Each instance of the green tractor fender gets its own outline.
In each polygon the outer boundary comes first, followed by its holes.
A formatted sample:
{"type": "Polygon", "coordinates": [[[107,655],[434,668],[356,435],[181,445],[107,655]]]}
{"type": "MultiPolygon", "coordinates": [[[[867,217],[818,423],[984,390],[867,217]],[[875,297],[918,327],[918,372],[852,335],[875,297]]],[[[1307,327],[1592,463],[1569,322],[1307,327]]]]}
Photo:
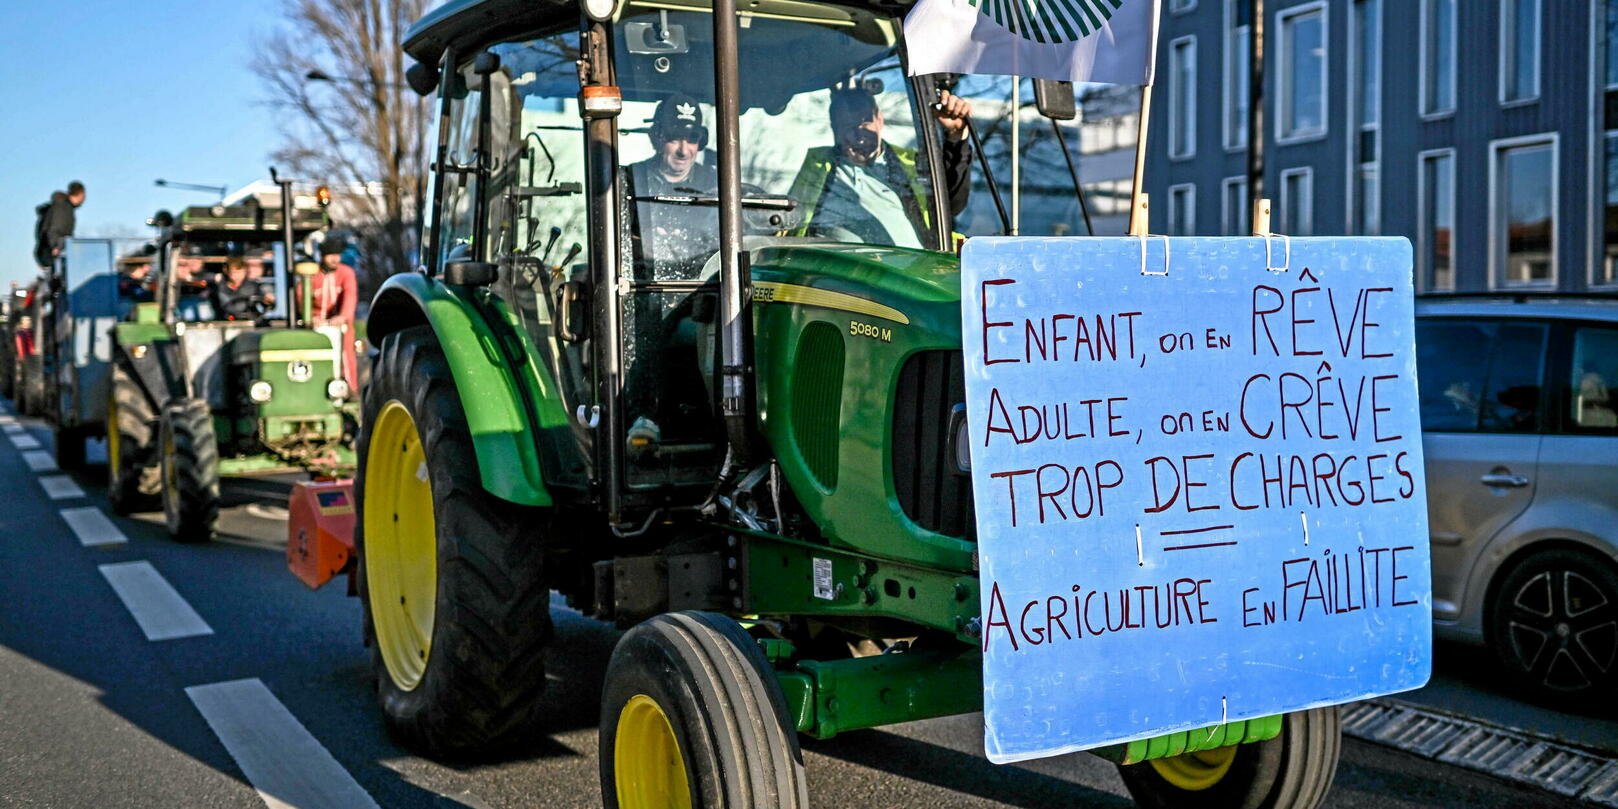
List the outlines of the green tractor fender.
{"type": "Polygon", "coordinates": [[[553,501],[544,481],[536,440],[536,432],[522,398],[521,387],[499,337],[468,295],[420,273],[402,273],[389,278],[378,292],[368,315],[367,334],[371,344],[379,346],[388,335],[418,325],[429,324],[447,358],[470,430],[482,485],[493,496],[523,505],[550,506],[553,501]]]}

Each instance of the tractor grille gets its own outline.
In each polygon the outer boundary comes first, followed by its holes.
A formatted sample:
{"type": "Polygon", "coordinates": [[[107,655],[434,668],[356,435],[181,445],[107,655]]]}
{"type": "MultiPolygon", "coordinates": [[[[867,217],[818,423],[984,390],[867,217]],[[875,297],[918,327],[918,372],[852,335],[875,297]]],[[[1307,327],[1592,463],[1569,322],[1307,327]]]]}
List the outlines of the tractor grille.
{"type": "Polygon", "coordinates": [[[838,481],[838,445],[845,356],[844,341],[839,330],[827,323],[815,322],[806,326],[799,341],[794,364],[796,375],[792,396],[792,417],[793,437],[811,475],[827,490],[835,489],[838,481]]]}
{"type": "Polygon", "coordinates": [[[905,514],[920,527],[949,536],[965,537],[973,533],[974,516],[969,475],[957,469],[951,432],[953,410],[965,402],[963,356],[961,351],[925,351],[911,356],[901,370],[895,394],[891,451],[893,480],[897,497],[905,514]]]}

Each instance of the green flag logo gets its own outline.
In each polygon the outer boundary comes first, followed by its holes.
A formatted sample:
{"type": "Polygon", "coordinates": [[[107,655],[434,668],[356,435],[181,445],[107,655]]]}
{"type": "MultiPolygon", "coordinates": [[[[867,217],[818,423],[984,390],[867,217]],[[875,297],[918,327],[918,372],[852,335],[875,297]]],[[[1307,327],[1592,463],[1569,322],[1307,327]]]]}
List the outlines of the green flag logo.
{"type": "Polygon", "coordinates": [[[1099,30],[1127,0],[968,0],[972,5],[999,25],[1025,39],[1039,43],[1058,44],[1077,41],[1099,30]]]}

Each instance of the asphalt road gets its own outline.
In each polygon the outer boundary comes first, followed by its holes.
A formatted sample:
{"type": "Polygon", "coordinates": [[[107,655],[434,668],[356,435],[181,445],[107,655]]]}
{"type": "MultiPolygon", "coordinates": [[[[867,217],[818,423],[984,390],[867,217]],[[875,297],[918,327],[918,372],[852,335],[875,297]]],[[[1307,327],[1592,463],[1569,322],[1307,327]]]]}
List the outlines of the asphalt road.
{"type": "MultiPolygon", "coordinates": [[[[263,807],[297,803],[299,782],[331,785],[351,778],[352,791],[332,805],[399,807],[599,807],[596,730],[600,678],[617,632],[555,603],[557,639],[550,655],[545,717],[526,745],[498,761],[438,763],[414,756],[388,738],[374,705],[367,650],[360,645],[360,608],[338,582],[312,593],[287,572],[280,549],[285,529],[278,518],[287,483],[274,480],[228,482],[224,540],[190,547],[169,541],[156,514],[110,521],[127,542],[87,546],[80,539],[96,512],[77,512],[75,533],[60,513],[65,509],[105,509],[99,466],[74,477],[83,494],[50,499],[40,480],[55,474],[32,471],[13,439],[32,437],[49,450],[51,434],[34,422],[0,417],[25,427],[0,445],[0,640],[0,807],[263,807]]],[[[1113,765],[1083,754],[1000,768],[981,757],[981,718],[973,715],[854,733],[804,745],[813,804],[818,807],[1130,807],[1113,765]]],[[[1545,807],[1569,805],[1568,800],[1363,742],[1347,739],[1329,807],[1545,807]]]]}

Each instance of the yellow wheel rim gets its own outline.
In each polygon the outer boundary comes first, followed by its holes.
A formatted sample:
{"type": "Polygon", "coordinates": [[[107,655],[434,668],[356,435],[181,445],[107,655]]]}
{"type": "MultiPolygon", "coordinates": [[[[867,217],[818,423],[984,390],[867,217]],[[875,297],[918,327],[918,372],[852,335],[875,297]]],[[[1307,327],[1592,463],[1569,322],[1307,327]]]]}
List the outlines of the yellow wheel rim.
{"type": "Polygon", "coordinates": [[[1199,791],[1208,789],[1218,784],[1228,772],[1236,756],[1237,746],[1233,745],[1209,750],[1150,760],[1150,764],[1158,774],[1175,787],[1189,791],[1199,791]]]}
{"type": "Polygon", "coordinates": [[[668,718],[654,698],[642,694],[631,697],[621,711],[617,723],[614,747],[614,774],[619,809],[690,809],[692,802],[686,770],[679,744],[668,718]]]}
{"type": "Polygon", "coordinates": [[[437,553],[436,524],[425,452],[412,415],[398,400],[386,403],[372,428],[362,493],[366,579],[377,643],[388,674],[398,688],[407,692],[417,687],[425,671],[431,650],[437,591],[436,571],[437,553]]]}

